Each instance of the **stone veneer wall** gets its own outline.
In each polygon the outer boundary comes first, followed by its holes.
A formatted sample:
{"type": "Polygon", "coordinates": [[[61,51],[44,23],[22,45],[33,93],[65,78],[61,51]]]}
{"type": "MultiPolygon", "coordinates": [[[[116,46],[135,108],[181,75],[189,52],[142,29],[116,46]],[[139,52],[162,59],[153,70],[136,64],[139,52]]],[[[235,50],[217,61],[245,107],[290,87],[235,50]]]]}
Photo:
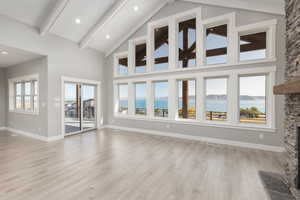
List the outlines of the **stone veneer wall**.
{"type": "MultiPolygon", "coordinates": [[[[300,94],[295,94],[291,95],[286,95],[285,100],[285,112],[286,116],[285,121],[285,145],[287,153],[286,160],[285,172],[286,178],[290,187],[295,191],[297,171],[298,153],[299,153],[297,145],[297,127],[300,126],[300,94]]],[[[294,79],[296,75],[300,76],[300,0],[285,0],[286,18],[286,44],[287,49],[286,54],[287,62],[285,70],[285,74],[286,80],[290,80],[294,79]]]]}

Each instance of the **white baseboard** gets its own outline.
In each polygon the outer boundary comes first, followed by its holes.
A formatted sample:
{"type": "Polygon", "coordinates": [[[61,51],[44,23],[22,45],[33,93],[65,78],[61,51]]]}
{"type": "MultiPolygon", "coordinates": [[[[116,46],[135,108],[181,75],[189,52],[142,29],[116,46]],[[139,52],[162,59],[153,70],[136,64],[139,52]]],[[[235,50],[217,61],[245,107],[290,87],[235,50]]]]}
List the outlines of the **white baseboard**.
{"type": "Polygon", "coordinates": [[[127,127],[112,125],[106,125],[105,128],[108,128],[121,130],[135,132],[147,134],[163,136],[167,136],[172,137],[184,139],[201,141],[206,142],[218,144],[221,144],[233,146],[248,148],[263,150],[277,152],[283,152],[285,151],[284,147],[279,146],[275,146],[259,144],[250,143],[220,139],[207,137],[197,136],[185,135],[176,133],[166,132],[151,130],[135,128],[131,128],[127,127]]]}
{"type": "Polygon", "coordinates": [[[47,142],[57,141],[58,140],[63,139],[63,136],[59,135],[60,136],[55,136],[51,137],[41,136],[34,133],[27,132],[20,130],[15,129],[8,127],[7,127],[3,129],[20,135],[21,135],[35,139],[47,142]]]}

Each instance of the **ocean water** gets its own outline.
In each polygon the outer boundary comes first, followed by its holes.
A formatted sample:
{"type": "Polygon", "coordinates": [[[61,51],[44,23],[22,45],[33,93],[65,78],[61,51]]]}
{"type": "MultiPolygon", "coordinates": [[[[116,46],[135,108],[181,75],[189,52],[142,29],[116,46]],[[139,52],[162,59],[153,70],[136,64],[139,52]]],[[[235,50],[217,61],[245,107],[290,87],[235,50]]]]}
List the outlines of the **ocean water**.
{"type": "MultiPolygon", "coordinates": [[[[227,112],[227,108],[228,106],[226,101],[224,100],[207,100],[206,103],[206,109],[207,111],[220,112],[227,112]]],[[[245,109],[246,108],[257,107],[260,112],[265,113],[265,101],[263,100],[241,100],[240,103],[240,107],[245,109]]],[[[155,101],[155,108],[167,109],[168,108],[168,104],[167,100],[164,99],[160,99],[155,101]]],[[[146,101],[145,99],[141,99],[136,101],[137,108],[146,108],[146,101]]],[[[195,107],[196,104],[195,101],[190,101],[189,103],[189,107],[195,107]]],[[[121,100],[120,103],[121,106],[126,106],[128,105],[127,101],[125,101],[121,100]]],[[[182,105],[181,101],[180,103],[179,101],[179,105],[182,105]]]]}

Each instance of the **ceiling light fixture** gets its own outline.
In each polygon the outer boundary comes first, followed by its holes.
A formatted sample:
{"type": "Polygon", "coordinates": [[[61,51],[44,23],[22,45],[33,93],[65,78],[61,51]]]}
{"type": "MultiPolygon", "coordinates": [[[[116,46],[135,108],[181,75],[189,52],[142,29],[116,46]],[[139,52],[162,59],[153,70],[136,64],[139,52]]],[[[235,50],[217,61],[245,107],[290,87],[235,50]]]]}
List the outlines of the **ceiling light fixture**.
{"type": "Polygon", "coordinates": [[[7,55],[9,53],[6,51],[1,51],[2,56],[3,55],[7,55]]]}
{"type": "Polygon", "coordinates": [[[81,24],[81,20],[78,18],[76,18],[75,21],[76,24],[81,24]]]}
{"type": "Polygon", "coordinates": [[[139,9],[139,8],[136,4],[133,8],[136,13],[139,9]]]}
{"type": "Polygon", "coordinates": [[[110,35],[108,33],[106,36],[106,39],[110,39],[110,35]]]}

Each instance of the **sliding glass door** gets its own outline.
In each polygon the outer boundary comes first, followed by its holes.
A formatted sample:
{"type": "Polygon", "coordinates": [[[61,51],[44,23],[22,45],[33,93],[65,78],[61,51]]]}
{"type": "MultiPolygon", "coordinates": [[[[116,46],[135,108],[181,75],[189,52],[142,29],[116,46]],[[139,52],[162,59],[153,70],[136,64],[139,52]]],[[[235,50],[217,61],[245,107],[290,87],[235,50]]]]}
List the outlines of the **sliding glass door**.
{"type": "Polygon", "coordinates": [[[92,85],[88,85],[77,83],[70,83],[66,82],[64,85],[65,96],[64,97],[64,107],[65,113],[64,111],[65,120],[64,118],[65,135],[71,135],[94,129],[96,128],[96,101],[97,103],[96,96],[96,86],[92,85]]]}
{"type": "Polygon", "coordinates": [[[82,85],[81,89],[82,93],[82,128],[83,130],[94,129],[96,128],[96,105],[95,86],[89,85],[82,85]]]}

